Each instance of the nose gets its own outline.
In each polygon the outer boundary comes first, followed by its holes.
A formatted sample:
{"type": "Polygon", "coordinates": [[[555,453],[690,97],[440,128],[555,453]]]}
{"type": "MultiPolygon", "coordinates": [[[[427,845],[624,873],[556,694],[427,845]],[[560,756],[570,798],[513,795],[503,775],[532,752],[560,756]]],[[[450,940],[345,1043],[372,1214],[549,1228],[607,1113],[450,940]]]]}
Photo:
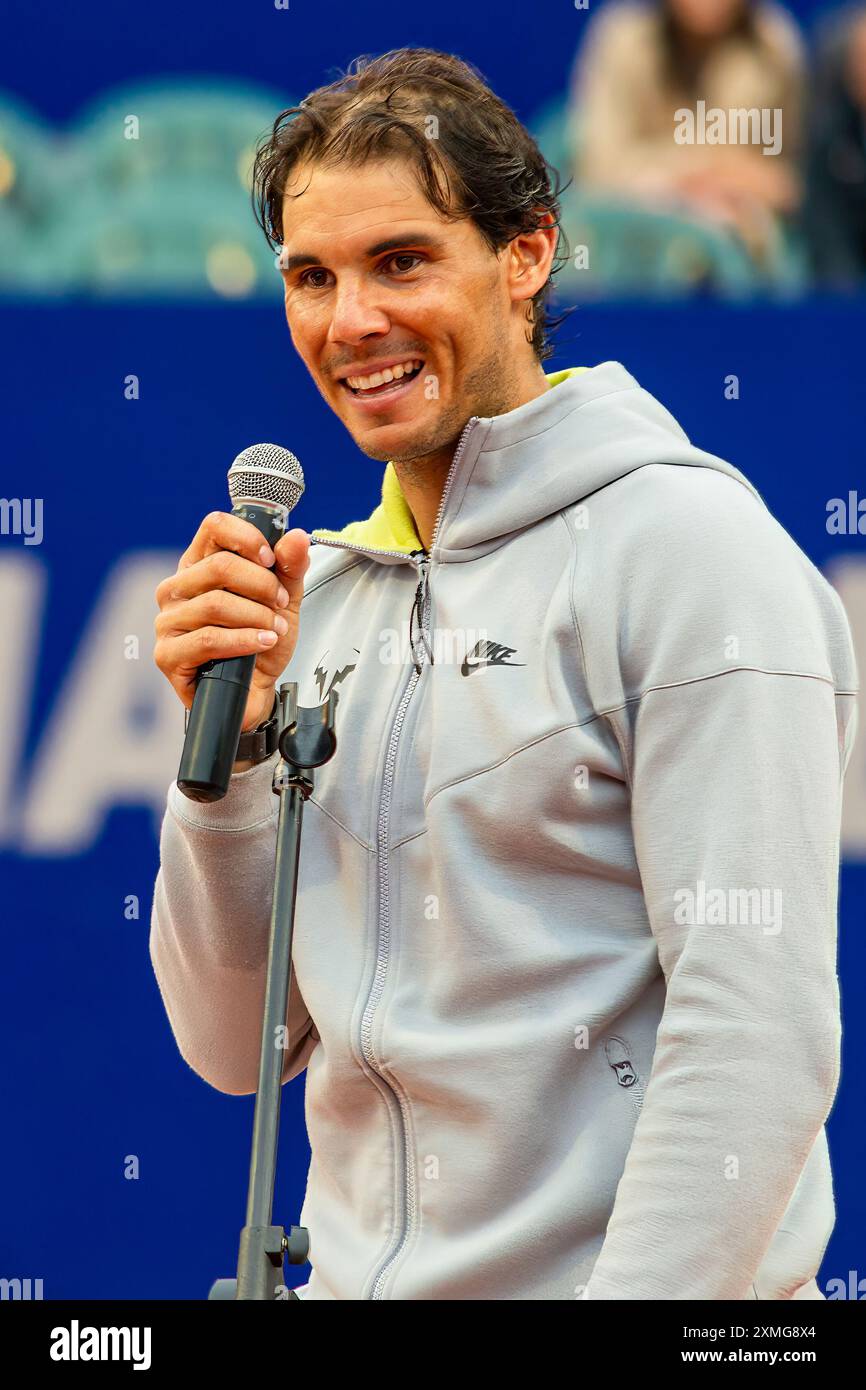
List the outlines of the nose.
{"type": "Polygon", "coordinates": [[[355,343],[372,334],[386,334],[391,326],[390,317],[377,301],[380,292],[375,285],[360,275],[339,277],[332,300],[332,314],[328,337],[331,342],[355,343]]]}

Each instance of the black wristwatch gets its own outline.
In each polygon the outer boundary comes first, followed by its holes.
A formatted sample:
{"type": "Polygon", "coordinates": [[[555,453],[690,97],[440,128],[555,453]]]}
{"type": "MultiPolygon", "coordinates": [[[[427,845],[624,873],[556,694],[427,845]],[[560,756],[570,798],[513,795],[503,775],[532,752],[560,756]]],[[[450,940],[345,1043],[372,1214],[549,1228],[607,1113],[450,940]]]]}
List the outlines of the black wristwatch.
{"type": "MultiPolygon", "coordinates": [[[[254,729],[241,734],[238,744],[235,761],[249,761],[255,764],[266,760],[276,751],[278,744],[279,723],[277,714],[279,698],[275,691],[274,701],[270,717],[254,729]]],[[[185,709],[184,731],[188,726],[190,710],[185,709]]]]}

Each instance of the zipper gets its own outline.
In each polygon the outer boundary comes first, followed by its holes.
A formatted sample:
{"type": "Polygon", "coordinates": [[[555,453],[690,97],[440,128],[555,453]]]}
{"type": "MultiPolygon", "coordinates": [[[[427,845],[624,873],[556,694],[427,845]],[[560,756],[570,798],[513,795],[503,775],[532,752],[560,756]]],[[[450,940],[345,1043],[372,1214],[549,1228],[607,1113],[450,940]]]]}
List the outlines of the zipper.
{"type": "MultiPolygon", "coordinates": [[[[350,542],[318,538],[311,535],[311,544],[330,546],[336,548],[344,548],[363,553],[374,555],[378,554],[392,556],[404,560],[409,557],[406,551],[389,550],[379,547],[364,547],[350,542]]],[[[410,554],[416,554],[419,552],[411,552],[410,554]]]]}
{"type": "Polygon", "coordinates": [[[644,1101],[644,1086],[639,1076],[633,1088],[633,1103],[637,1116],[640,1115],[644,1101]]]}
{"type": "MultiPolygon", "coordinates": [[[[390,949],[391,931],[387,844],[393,782],[400,736],[410,701],[420,679],[425,664],[433,664],[433,653],[428,639],[431,602],[429,587],[430,553],[422,547],[411,554],[320,539],[316,543],[352,549],[363,553],[396,555],[415,564],[419,574],[410,620],[410,638],[414,667],[400,701],[391,731],[385,763],[377,826],[379,900],[378,905],[376,971],[361,1021],[360,1042],[364,1059],[391,1093],[398,1106],[404,1164],[402,1230],[395,1248],[379,1267],[370,1296],[371,1300],[381,1300],[386,1281],[414,1229],[417,1212],[417,1189],[414,1155],[409,1144],[408,1103],[394,1083],[384,1076],[376,1064],[372,1043],[373,1018],[384,990],[390,949]],[[412,633],[416,612],[427,659],[419,660],[412,633]]],[[[431,540],[431,552],[435,543],[450,488],[469,435],[480,417],[471,417],[461,434],[444,486],[431,540]]]]}
{"type": "MultiPolygon", "coordinates": [[[[388,833],[395,768],[403,722],[425,665],[432,662],[430,639],[430,551],[422,549],[412,552],[418,568],[418,582],[410,622],[410,641],[414,667],[398,707],[388,743],[379,809],[378,826],[379,890],[377,959],[373,984],[361,1024],[361,1044],[368,1066],[381,1076],[373,1057],[373,1016],[384,991],[391,937],[391,888],[388,871],[388,833]],[[416,612],[424,649],[420,656],[411,638],[411,628],[416,612]]],[[[407,1121],[407,1102],[391,1082],[382,1077],[398,1104],[402,1134],[403,1161],[403,1227],[398,1242],[379,1269],[370,1294],[371,1300],[381,1300],[389,1274],[398,1260],[416,1226],[417,1210],[416,1162],[409,1141],[410,1127],[407,1121]]],[[[434,548],[446,502],[470,432],[479,419],[473,415],[464,427],[443,487],[429,549],[434,548]]]]}
{"type": "MultiPolygon", "coordinates": [[[[471,417],[464,428],[453,457],[442,493],[431,540],[431,550],[435,543],[445,507],[457,466],[462,456],[470,431],[479,421],[479,417],[471,417]]],[[[403,559],[409,556],[430,555],[423,547],[416,551],[410,552],[391,550],[379,547],[360,546],[351,542],[326,539],[311,536],[312,543],[350,549],[363,553],[388,555],[403,559]]]]}
{"type": "Polygon", "coordinates": [[[435,544],[444,509],[458,462],[463,454],[468,436],[474,426],[479,421],[479,417],[472,416],[467,423],[464,429],[455,452],[443,490],[431,540],[431,551],[435,544]]]}

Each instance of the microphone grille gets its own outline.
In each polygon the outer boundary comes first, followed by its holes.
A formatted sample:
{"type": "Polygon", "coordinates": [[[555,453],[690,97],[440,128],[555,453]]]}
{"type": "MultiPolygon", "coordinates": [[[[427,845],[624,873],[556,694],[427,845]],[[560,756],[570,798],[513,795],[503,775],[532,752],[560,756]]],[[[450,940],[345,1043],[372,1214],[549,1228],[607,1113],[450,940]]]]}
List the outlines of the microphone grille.
{"type": "Polygon", "coordinates": [[[291,512],[306,488],[300,462],[289,450],[273,444],[263,443],[247,447],[237,456],[228,472],[229,492],[233,505],[242,500],[266,501],[283,505],[291,512]]]}

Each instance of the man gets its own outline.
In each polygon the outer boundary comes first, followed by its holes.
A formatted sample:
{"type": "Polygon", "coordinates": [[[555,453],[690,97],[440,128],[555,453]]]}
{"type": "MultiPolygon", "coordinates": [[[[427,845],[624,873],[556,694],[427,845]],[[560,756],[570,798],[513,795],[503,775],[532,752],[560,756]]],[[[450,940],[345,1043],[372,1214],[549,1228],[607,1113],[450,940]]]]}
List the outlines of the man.
{"type": "MultiPolygon", "coordinates": [[[[312,1158],[302,1221],[311,1231],[309,1299],[769,1299],[822,1297],[814,1279],[835,1217],[824,1123],[838,1084],[840,1025],[835,949],[841,779],[855,733],[856,669],[842,603],[733,465],[692,446],[671,416],[616,362],[544,375],[545,311],[558,208],[539,153],[512,113],[456,58],[404,49],[360,67],[277,123],[256,164],[260,209],[281,254],[288,329],[318,388],[365,455],[385,462],[380,506],[342,531],[289,532],[271,555],[247,522],[212,513],[158,593],[156,660],[187,706],[205,658],[259,652],[244,729],[268,720],[279,678],[298,680],[302,705],[339,691],[337,754],[318,774],[304,820],[284,1079],[307,1069],[306,1112],[312,1158]]],[[[222,802],[194,804],[170,787],[153,911],[152,962],[182,1056],[212,1086],[240,1095],[256,1088],[277,809],[271,758],[241,763],[222,802]]]]}

